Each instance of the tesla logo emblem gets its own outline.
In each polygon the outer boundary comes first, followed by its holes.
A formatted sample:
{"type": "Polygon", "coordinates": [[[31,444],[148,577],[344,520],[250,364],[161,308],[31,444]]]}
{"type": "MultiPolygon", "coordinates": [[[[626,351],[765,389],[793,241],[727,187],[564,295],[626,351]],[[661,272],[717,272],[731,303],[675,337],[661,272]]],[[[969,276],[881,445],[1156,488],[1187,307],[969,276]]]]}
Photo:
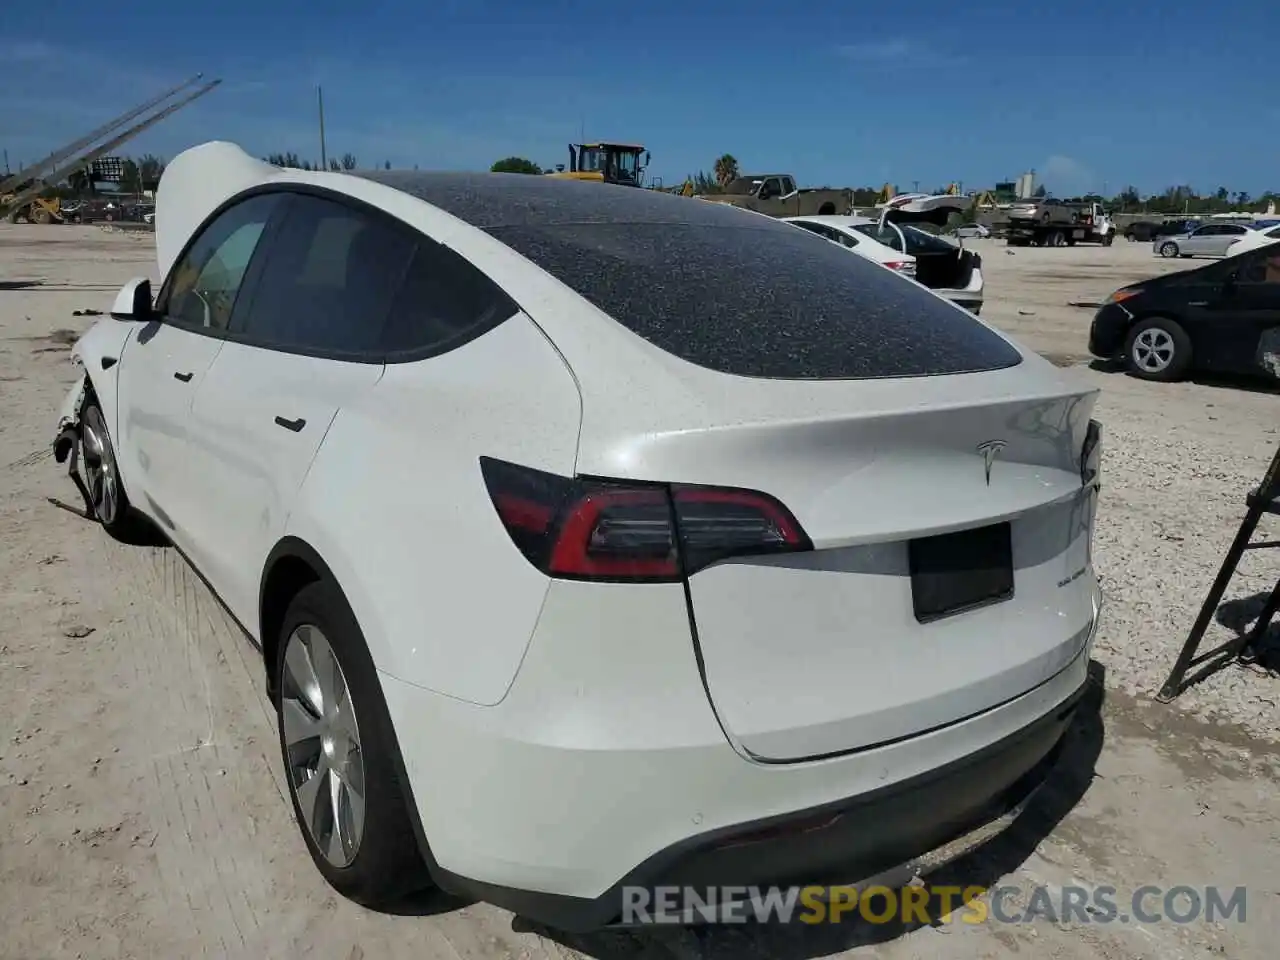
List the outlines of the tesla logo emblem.
{"type": "Polygon", "coordinates": [[[990,440],[977,445],[977,450],[983,457],[986,483],[989,487],[992,465],[997,457],[1006,444],[1004,440],[990,440]]]}

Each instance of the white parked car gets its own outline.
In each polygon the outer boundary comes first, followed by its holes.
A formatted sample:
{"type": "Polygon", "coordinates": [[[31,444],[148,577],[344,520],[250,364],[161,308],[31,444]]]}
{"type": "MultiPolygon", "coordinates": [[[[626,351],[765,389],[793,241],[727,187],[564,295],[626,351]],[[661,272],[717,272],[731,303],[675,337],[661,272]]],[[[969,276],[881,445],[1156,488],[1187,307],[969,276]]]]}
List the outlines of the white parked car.
{"type": "Polygon", "coordinates": [[[1234,240],[1227,248],[1227,256],[1233,256],[1280,241],[1280,225],[1275,225],[1259,230],[1253,230],[1249,233],[1234,240]]]}
{"type": "Polygon", "coordinates": [[[1101,600],[1090,556],[1100,452],[1095,389],[919,288],[788,225],[731,208],[633,188],[507,174],[335,173],[276,168],[222,142],[181,153],[164,171],[157,206],[158,295],[135,279],[73,349],[82,372],[64,402],[54,454],[84,478],[86,500],[111,534],[142,517],[163,531],[202,574],[263,653],[267,688],[278,712],[282,762],[300,831],[316,867],[341,894],[372,904],[429,881],[568,930],[617,921],[625,885],[784,883],[837,874],[850,881],[951,858],[1007,824],[1052,770],[1085,678],[1101,600]]]}
{"type": "Polygon", "coordinates": [[[916,280],[940,295],[975,313],[980,313],[984,298],[984,282],[979,254],[905,223],[901,224],[858,216],[814,216],[786,218],[788,222],[840,244],[867,258],[916,280]]]}
{"type": "Polygon", "coordinates": [[[1153,242],[1153,252],[1165,258],[1205,256],[1223,257],[1234,244],[1261,233],[1250,227],[1236,223],[1211,223],[1201,225],[1186,234],[1158,237],[1153,242]]]}
{"type": "Polygon", "coordinates": [[[954,231],[955,236],[964,239],[975,238],[983,239],[991,237],[991,231],[986,225],[979,223],[972,223],[959,226],[954,231]]]}

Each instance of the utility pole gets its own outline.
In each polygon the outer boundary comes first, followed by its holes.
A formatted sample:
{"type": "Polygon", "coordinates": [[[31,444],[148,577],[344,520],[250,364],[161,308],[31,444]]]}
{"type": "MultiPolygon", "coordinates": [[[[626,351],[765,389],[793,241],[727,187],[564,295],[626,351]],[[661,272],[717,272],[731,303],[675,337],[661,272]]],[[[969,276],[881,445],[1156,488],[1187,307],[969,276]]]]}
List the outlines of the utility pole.
{"type": "Polygon", "coordinates": [[[6,149],[4,152],[5,174],[7,176],[11,175],[11,171],[10,171],[8,154],[6,149]]]}
{"type": "Polygon", "coordinates": [[[324,112],[322,89],[318,84],[317,89],[318,112],[321,161],[321,170],[328,170],[327,158],[325,136],[324,112]]]}

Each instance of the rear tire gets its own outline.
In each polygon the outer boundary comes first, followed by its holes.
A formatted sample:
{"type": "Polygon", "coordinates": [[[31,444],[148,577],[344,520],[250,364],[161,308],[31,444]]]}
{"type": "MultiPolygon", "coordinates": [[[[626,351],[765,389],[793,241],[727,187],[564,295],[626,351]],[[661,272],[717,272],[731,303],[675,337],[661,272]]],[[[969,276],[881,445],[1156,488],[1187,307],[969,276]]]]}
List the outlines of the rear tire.
{"type": "Polygon", "coordinates": [[[1154,317],[1139,321],[1131,330],[1126,341],[1125,354],[1126,367],[1137,377],[1154,381],[1171,382],[1182,379],[1192,362],[1192,346],[1190,338],[1180,324],[1170,318],[1154,317]]]}
{"type": "Polygon", "coordinates": [[[372,661],[354,615],[336,584],[323,580],[302,588],[289,604],[280,633],[273,695],[286,782],[299,831],[319,872],[338,893],[364,905],[387,903],[431,884],[419,852],[408,806],[408,797],[392,759],[397,749],[393,728],[372,661]]]}

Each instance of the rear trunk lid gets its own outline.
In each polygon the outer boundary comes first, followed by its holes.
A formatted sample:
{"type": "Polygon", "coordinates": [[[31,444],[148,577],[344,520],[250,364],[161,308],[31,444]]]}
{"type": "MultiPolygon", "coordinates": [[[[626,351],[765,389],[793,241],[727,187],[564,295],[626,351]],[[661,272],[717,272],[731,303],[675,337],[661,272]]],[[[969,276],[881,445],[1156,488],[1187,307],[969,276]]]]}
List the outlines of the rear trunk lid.
{"type": "Polygon", "coordinates": [[[643,414],[616,435],[616,410],[597,420],[598,397],[586,398],[579,471],[588,474],[744,487],[769,493],[790,509],[814,545],[812,552],[726,560],[699,571],[689,579],[689,598],[710,701],[730,737],[743,752],[768,761],[798,761],[864,748],[924,733],[995,707],[1046,682],[1082,654],[1096,615],[1096,586],[1089,557],[1095,494],[1082,484],[1080,455],[1096,393],[1087,387],[1035,382],[1022,367],[985,374],[856,383],[752,382],[713,375],[687,399],[703,411],[698,423],[663,426],[643,414]],[[1010,582],[981,566],[1005,563],[1010,582]]]}

